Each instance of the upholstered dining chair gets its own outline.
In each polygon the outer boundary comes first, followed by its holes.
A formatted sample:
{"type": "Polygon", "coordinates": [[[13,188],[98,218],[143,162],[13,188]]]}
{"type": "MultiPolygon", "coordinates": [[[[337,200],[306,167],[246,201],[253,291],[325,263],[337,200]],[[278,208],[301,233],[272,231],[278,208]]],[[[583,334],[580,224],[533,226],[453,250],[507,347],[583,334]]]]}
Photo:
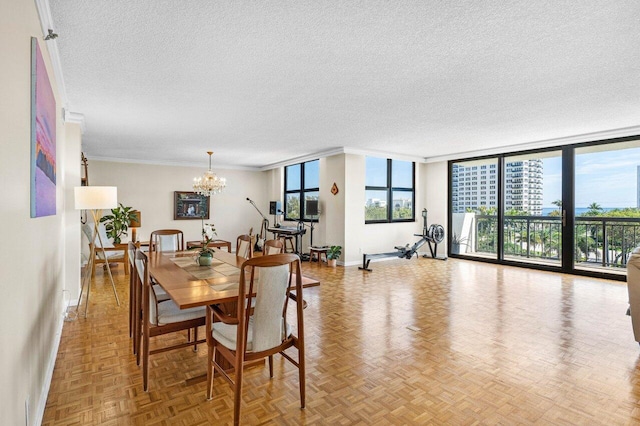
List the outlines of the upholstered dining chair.
{"type": "Polygon", "coordinates": [[[234,392],[234,424],[239,425],[242,396],[243,366],[245,362],[268,358],[270,378],[273,378],[273,355],[279,353],[299,369],[300,407],[305,408],[305,374],[304,341],[303,306],[301,297],[296,303],[297,336],[293,334],[290,325],[286,322],[290,290],[295,289],[298,295],[302,296],[302,282],[299,256],[293,254],[277,254],[248,259],[242,266],[239,283],[239,290],[235,314],[226,314],[223,307],[216,305],[208,306],[206,319],[208,352],[207,375],[207,400],[212,398],[215,371],[231,384],[234,392]],[[232,378],[224,367],[223,360],[233,365],[234,377],[232,378]],[[297,349],[297,360],[285,351],[292,347],[297,349]],[[255,306],[251,307],[251,298],[255,299],[255,306]]]}
{"type": "MultiPolygon", "coordinates": [[[[142,307],[142,292],[143,294],[142,282],[136,274],[132,273],[134,277],[130,284],[130,289],[133,290],[130,294],[130,326],[133,330],[133,353],[137,355],[139,352],[141,341],[141,327],[137,324],[141,324],[143,312],[142,307]]],[[[174,251],[183,249],[183,238],[182,231],[178,230],[156,230],[151,233],[149,247],[149,251],[174,251]]],[[[158,302],[162,302],[170,299],[164,290],[151,279],[155,297],[158,302]]],[[[129,248],[129,259],[133,258],[129,248]]]]}
{"type": "MultiPolygon", "coordinates": [[[[197,328],[205,324],[206,308],[198,307],[186,309],[181,309],[171,300],[159,301],[154,290],[158,287],[151,284],[150,276],[148,268],[148,258],[146,253],[138,250],[135,256],[136,269],[139,279],[142,284],[142,316],[139,335],[142,341],[142,355],[143,387],[146,392],[148,387],[149,356],[160,352],[192,346],[196,349],[198,344],[204,343],[205,339],[198,340],[197,328]],[[191,333],[188,333],[186,342],[150,350],[150,339],[157,336],[191,329],[195,329],[191,340],[191,333]]],[[[138,349],[137,358],[137,363],[140,363],[140,352],[138,349]]]]}
{"type": "Polygon", "coordinates": [[[237,237],[236,251],[236,255],[244,258],[249,259],[253,257],[253,249],[251,243],[251,237],[245,234],[237,237]]]}
{"type": "Polygon", "coordinates": [[[263,255],[268,255],[279,254],[283,252],[284,252],[284,244],[282,240],[278,240],[272,239],[273,240],[268,240],[264,242],[263,249],[263,255]]]}
{"type": "Polygon", "coordinates": [[[151,233],[149,247],[149,252],[158,251],[162,252],[167,251],[184,251],[184,239],[182,230],[170,229],[163,229],[161,230],[156,230],[151,233]]]}

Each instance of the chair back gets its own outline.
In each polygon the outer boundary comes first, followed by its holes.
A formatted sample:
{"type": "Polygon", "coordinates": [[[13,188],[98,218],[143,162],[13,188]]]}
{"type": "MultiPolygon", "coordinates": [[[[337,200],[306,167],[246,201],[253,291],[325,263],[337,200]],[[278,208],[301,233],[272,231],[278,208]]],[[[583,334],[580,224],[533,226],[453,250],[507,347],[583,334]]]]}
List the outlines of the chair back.
{"type": "Polygon", "coordinates": [[[107,248],[114,248],[113,244],[107,235],[106,229],[103,223],[98,223],[98,233],[100,238],[96,237],[94,242],[94,224],[86,223],[82,225],[82,230],[88,240],[89,244],[93,243],[97,249],[102,247],[107,248]],[[102,240],[102,246],[100,240],[102,240]]]}
{"type": "Polygon", "coordinates": [[[248,326],[250,322],[253,327],[251,352],[263,352],[279,346],[290,336],[290,329],[286,322],[286,314],[289,298],[289,294],[294,272],[296,273],[296,282],[293,289],[297,292],[299,302],[298,319],[298,333],[302,331],[302,289],[299,257],[294,254],[276,254],[249,259],[242,266],[240,281],[239,296],[246,303],[238,303],[238,318],[243,318],[242,327],[238,327],[238,342],[244,342],[242,347],[246,348],[248,326]],[[250,279],[247,286],[245,277],[248,273],[250,279]]]}
{"type": "Polygon", "coordinates": [[[148,255],[140,250],[137,250],[135,256],[135,266],[138,273],[139,283],[141,290],[141,296],[140,305],[144,311],[144,309],[148,309],[148,316],[147,321],[155,325],[157,324],[157,298],[151,285],[151,281],[147,266],[148,262],[148,255]]]}
{"type": "Polygon", "coordinates": [[[147,255],[140,250],[135,252],[135,268],[138,274],[138,278],[142,284],[145,282],[146,271],[147,267],[147,255]]]}
{"type": "Polygon", "coordinates": [[[133,271],[135,267],[135,253],[137,249],[135,243],[130,241],[128,244],[127,248],[128,252],[128,259],[131,267],[131,271],[133,271]]]}
{"type": "Polygon", "coordinates": [[[236,251],[236,255],[244,258],[249,259],[253,257],[253,250],[251,244],[251,237],[245,234],[238,236],[237,240],[236,251]]]}
{"type": "Polygon", "coordinates": [[[264,242],[263,251],[263,255],[270,255],[279,254],[283,252],[284,250],[284,245],[283,241],[279,240],[268,240],[264,242]]]}
{"type": "Polygon", "coordinates": [[[99,238],[95,238],[95,244],[97,248],[103,247],[106,248],[113,248],[115,247],[112,242],[107,235],[106,229],[104,224],[99,222],[98,226],[98,230],[99,238]]]}
{"type": "Polygon", "coordinates": [[[152,232],[150,237],[149,252],[159,251],[157,252],[174,251],[184,251],[184,239],[182,230],[168,229],[163,230],[157,230],[152,232]]]}

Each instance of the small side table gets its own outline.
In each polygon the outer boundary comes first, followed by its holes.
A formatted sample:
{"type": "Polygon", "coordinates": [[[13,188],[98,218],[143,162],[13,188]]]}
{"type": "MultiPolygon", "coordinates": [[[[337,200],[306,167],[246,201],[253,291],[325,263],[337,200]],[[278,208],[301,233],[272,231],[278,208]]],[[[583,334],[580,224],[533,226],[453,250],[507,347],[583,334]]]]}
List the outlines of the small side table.
{"type": "Polygon", "coordinates": [[[309,263],[310,262],[312,262],[314,258],[314,254],[316,255],[317,259],[317,260],[320,264],[322,260],[322,255],[324,255],[324,259],[326,263],[327,259],[327,255],[328,247],[310,247],[309,263]]]}
{"type": "MultiPolygon", "coordinates": [[[[226,247],[227,251],[231,253],[231,244],[229,241],[221,240],[212,240],[207,245],[208,247],[219,248],[226,247]]],[[[202,241],[186,241],[186,248],[189,249],[198,248],[202,248],[202,241]]]]}

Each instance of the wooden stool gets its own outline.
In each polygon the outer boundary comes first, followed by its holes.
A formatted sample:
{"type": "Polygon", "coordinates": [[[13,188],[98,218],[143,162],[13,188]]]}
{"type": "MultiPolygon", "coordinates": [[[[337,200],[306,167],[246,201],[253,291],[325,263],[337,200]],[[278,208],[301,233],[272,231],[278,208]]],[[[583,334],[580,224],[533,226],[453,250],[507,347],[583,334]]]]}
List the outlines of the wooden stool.
{"type": "Polygon", "coordinates": [[[326,247],[323,248],[319,247],[310,247],[309,263],[310,262],[312,262],[315,254],[319,263],[323,262],[322,261],[322,256],[324,253],[324,259],[326,263],[327,259],[327,254],[328,248],[326,247]]]}
{"type": "Polygon", "coordinates": [[[283,253],[287,253],[289,252],[294,253],[296,252],[296,248],[294,247],[293,236],[286,236],[282,235],[278,238],[283,241],[284,247],[283,253]],[[290,252],[289,250],[290,247],[290,252]]]}

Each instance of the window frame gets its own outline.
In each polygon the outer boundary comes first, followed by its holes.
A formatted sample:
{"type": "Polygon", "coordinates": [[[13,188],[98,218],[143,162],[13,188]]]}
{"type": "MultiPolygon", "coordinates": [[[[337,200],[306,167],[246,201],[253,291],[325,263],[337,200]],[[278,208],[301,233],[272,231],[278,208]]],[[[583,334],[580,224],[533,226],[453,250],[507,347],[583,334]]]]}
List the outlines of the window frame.
{"type": "MultiPolygon", "coordinates": [[[[305,194],[314,192],[318,193],[318,200],[319,198],[319,187],[309,188],[305,188],[305,165],[314,162],[318,162],[318,168],[319,166],[319,159],[315,159],[299,163],[291,164],[284,167],[284,198],[283,196],[284,203],[283,208],[284,214],[283,219],[284,221],[307,222],[313,222],[317,223],[319,220],[319,215],[314,219],[305,219],[305,194]],[[288,195],[295,195],[298,194],[300,205],[300,218],[293,218],[289,216],[289,212],[287,208],[287,199],[288,195]],[[300,176],[299,189],[293,190],[288,190],[289,168],[299,166],[300,168],[300,176]]],[[[318,177],[318,185],[319,183],[319,175],[318,177]]]]}
{"type": "MultiPolygon", "coordinates": [[[[396,223],[411,222],[415,222],[415,195],[416,177],[415,173],[416,165],[413,161],[400,160],[387,158],[387,169],[386,186],[366,186],[366,167],[365,170],[365,204],[367,191],[382,191],[386,192],[387,210],[385,219],[372,220],[372,219],[367,220],[365,215],[365,224],[396,223]],[[392,186],[393,166],[393,161],[401,161],[409,163],[410,161],[412,168],[412,187],[396,187],[392,186]],[[394,192],[411,192],[412,214],[411,218],[403,218],[393,219],[393,196],[394,192]]],[[[381,158],[379,157],[370,157],[373,158],[381,158]]]]}

